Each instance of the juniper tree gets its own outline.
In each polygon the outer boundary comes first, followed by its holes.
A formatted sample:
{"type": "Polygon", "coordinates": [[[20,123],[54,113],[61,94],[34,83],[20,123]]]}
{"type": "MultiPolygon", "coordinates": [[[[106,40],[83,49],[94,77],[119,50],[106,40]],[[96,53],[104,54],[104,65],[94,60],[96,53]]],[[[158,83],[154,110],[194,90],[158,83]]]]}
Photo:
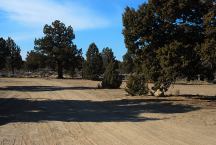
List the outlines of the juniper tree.
{"type": "Polygon", "coordinates": [[[106,68],[111,61],[112,63],[115,59],[112,49],[108,47],[107,47],[103,49],[101,53],[103,64],[103,73],[106,69],[106,68]]]}
{"type": "Polygon", "coordinates": [[[9,50],[6,45],[6,41],[2,38],[0,38],[0,63],[1,61],[0,66],[0,70],[5,68],[6,67],[7,57],[9,54],[9,50]]]}
{"type": "Polygon", "coordinates": [[[126,47],[134,57],[134,61],[138,67],[139,73],[144,73],[146,80],[152,80],[155,84],[153,88],[156,92],[157,88],[165,92],[169,87],[171,83],[175,82],[176,78],[186,78],[189,80],[196,78],[197,74],[202,74],[208,77],[206,74],[206,68],[208,68],[208,72],[215,73],[215,57],[216,59],[215,50],[215,21],[216,17],[215,12],[215,5],[214,0],[186,0],[182,1],[178,0],[149,0],[148,2],[141,5],[137,10],[127,7],[123,15],[123,35],[124,33],[126,47]]]}
{"type": "Polygon", "coordinates": [[[81,49],[77,49],[77,46],[72,42],[75,38],[74,31],[73,33],[73,28],[70,26],[67,27],[66,25],[58,20],[56,20],[50,25],[45,25],[43,30],[44,36],[44,37],[35,40],[35,50],[36,50],[45,55],[51,60],[55,62],[57,67],[58,77],[59,79],[63,78],[63,70],[68,67],[69,63],[71,68],[76,68],[77,66],[77,62],[81,57],[81,49]]]}
{"type": "Polygon", "coordinates": [[[117,61],[112,61],[107,65],[102,82],[102,88],[116,89],[119,88],[122,83],[122,79],[117,69],[118,69],[118,65],[117,61]]]}
{"type": "Polygon", "coordinates": [[[83,72],[84,78],[94,80],[98,80],[100,75],[102,74],[103,61],[102,60],[101,54],[99,52],[98,48],[95,43],[91,43],[89,46],[89,47],[86,54],[86,60],[84,65],[83,72]]]}
{"type": "Polygon", "coordinates": [[[33,50],[27,53],[27,55],[25,65],[26,63],[26,68],[29,70],[33,71],[38,70],[38,69],[47,67],[47,57],[44,55],[36,51],[33,50]]]}
{"type": "Polygon", "coordinates": [[[15,69],[20,69],[22,66],[22,58],[20,54],[21,50],[19,46],[14,42],[14,40],[9,37],[6,41],[6,46],[8,50],[7,62],[7,66],[11,71],[13,75],[15,73],[15,69]]]}

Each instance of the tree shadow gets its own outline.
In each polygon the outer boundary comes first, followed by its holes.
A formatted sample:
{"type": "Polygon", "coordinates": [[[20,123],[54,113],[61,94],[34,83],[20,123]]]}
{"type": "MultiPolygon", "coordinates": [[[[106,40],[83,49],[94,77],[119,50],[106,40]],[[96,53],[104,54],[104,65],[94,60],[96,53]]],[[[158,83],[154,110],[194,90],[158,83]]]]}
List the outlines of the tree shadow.
{"type": "Polygon", "coordinates": [[[192,111],[200,109],[199,107],[189,106],[191,105],[176,104],[172,102],[164,102],[164,100],[160,100],[130,99],[117,100],[105,101],[101,101],[79,100],[40,100],[22,99],[10,98],[12,99],[0,98],[0,125],[4,125],[9,123],[18,122],[35,122],[52,121],[75,122],[138,122],[147,121],[160,120],[160,118],[151,118],[138,116],[142,113],[162,113],[166,114],[179,113],[183,113],[192,111]]]}
{"type": "Polygon", "coordinates": [[[216,96],[211,96],[201,95],[197,95],[183,94],[185,95],[180,95],[184,97],[196,99],[203,100],[207,101],[212,102],[216,101],[216,96]]]}
{"type": "Polygon", "coordinates": [[[80,86],[72,87],[68,87],[52,86],[8,86],[4,87],[1,87],[0,90],[5,91],[14,91],[29,92],[37,92],[50,91],[54,91],[69,90],[83,90],[96,89],[96,87],[86,87],[80,86]]]}
{"type": "MultiPolygon", "coordinates": [[[[193,99],[197,100],[195,99],[207,101],[209,102],[213,102],[216,101],[216,96],[212,96],[202,95],[198,95],[186,94],[183,94],[179,95],[166,95],[166,97],[171,97],[175,96],[176,98],[176,96],[188,98],[193,99]]],[[[182,101],[185,99],[179,99],[177,100],[172,100],[175,101],[182,101]]]]}
{"type": "Polygon", "coordinates": [[[216,85],[213,83],[175,83],[175,85],[179,85],[190,86],[196,85],[203,86],[216,85]]]}

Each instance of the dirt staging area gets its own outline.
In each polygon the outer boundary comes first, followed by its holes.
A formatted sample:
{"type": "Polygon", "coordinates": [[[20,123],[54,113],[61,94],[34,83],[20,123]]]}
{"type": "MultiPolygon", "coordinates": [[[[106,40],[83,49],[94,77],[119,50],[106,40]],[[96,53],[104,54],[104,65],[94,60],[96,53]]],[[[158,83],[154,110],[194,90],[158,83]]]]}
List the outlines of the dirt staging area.
{"type": "Polygon", "coordinates": [[[54,80],[32,79],[12,79],[0,78],[0,145],[216,145],[216,85],[201,85],[197,86],[189,85],[185,86],[181,85],[176,86],[171,89],[178,89],[179,87],[180,92],[187,93],[191,91],[196,94],[200,94],[204,93],[211,96],[205,97],[190,96],[155,98],[157,97],[134,97],[126,96],[123,89],[111,90],[95,89],[97,82],[81,80],[54,80]]]}

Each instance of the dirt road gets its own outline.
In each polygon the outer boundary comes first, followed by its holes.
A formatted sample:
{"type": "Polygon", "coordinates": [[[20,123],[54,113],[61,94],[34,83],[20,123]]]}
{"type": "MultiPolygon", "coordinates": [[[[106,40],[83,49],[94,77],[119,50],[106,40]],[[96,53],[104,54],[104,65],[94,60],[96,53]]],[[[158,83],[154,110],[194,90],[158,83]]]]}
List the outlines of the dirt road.
{"type": "MultiPolygon", "coordinates": [[[[12,79],[0,78],[0,145],[216,145],[216,98],[211,95],[216,95],[216,85],[194,87],[191,85],[185,87],[187,92],[189,87],[193,92],[197,92],[202,94],[204,90],[212,96],[206,97],[197,97],[193,96],[183,97],[166,97],[162,98],[148,97],[134,97],[126,96],[123,89],[111,90],[95,89],[97,82],[81,80],[56,80],[34,79],[12,79]]],[[[184,92],[184,86],[180,86],[180,89],[184,92]]]]}

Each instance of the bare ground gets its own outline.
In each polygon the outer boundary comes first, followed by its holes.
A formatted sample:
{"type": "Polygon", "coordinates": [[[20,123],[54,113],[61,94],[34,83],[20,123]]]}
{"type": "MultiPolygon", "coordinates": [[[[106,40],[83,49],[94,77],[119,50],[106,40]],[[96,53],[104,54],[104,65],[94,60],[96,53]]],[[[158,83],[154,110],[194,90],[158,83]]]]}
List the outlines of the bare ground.
{"type": "Polygon", "coordinates": [[[97,82],[81,80],[60,80],[28,79],[0,78],[0,145],[216,145],[216,85],[177,85],[172,87],[167,94],[175,94],[176,90],[179,90],[181,96],[177,97],[174,96],[159,98],[149,96],[139,97],[131,97],[126,95],[123,89],[112,90],[100,89],[95,89],[97,82]]]}

